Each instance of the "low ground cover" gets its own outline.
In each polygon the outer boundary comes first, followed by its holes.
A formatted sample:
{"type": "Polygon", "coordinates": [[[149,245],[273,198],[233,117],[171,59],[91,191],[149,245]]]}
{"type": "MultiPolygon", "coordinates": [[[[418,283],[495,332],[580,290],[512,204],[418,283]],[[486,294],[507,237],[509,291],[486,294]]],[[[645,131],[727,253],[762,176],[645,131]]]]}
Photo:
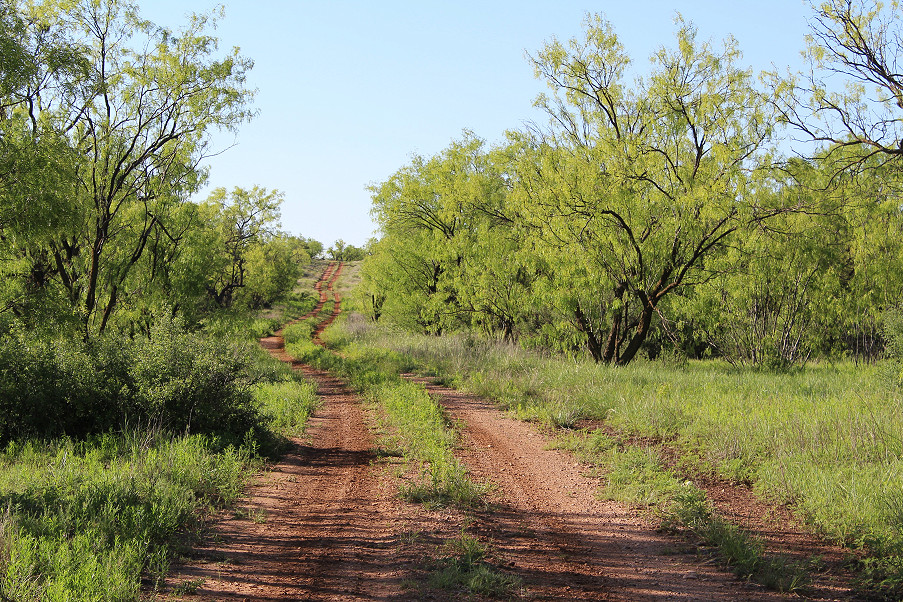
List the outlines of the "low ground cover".
{"type": "Polygon", "coordinates": [[[0,343],[0,380],[2,447],[0,451],[0,597],[4,600],[138,600],[142,586],[152,586],[165,575],[169,562],[202,531],[209,514],[234,502],[255,473],[286,444],[287,438],[302,434],[318,400],[313,386],[248,341],[255,319],[238,315],[220,318],[206,330],[192,331],[172,319],[158,322],[147,337],[86,343],[71,339],[30,338],[26,333],[7,336],[0,343]]]}
{"type": "Polygon", "coordinates": [[[710,472],[749,485],[761,495],[776,502],[789,504],[824,537],[868,555],[862,567],[874,586],[891,594],[899,591],[903,553],[903,447],[903,400],[882,383],[881,367],[846,364],[816,365],[792,373],[744,370],[710,361],[681,365],[643,361],[624,367],[611,367],[529,353],[514,347],[465,337],[427,337],[378,328],[353,319],[326,332],[327,345],[384,349],[412,359],[420,369],[470,392],[493,399],[523,419],[538,421],[554,427],[576,427],[589,418],[622,435],[663,441],[683,451],[685,471],[710,472]]]}

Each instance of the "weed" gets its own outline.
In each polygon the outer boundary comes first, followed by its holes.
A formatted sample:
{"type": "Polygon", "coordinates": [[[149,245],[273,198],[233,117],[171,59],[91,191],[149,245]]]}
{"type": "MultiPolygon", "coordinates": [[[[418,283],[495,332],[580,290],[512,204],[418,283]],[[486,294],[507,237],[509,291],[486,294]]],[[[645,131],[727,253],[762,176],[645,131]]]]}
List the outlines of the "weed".
{"type": "Polygon", "coordinates": [[[484,596],[497,597],[508,596],[521,587],[521,581],[517,577],[500,571],[486,561],[488,550],[478,539],[462,531],[458,538],[447,541],[444,546],[445,555],[437,560],[435,570],[430,574],[429,581],[435,587],[443,589],[462,589],[470,593],[484,596]]]}
{"type": "Polygon", "coordinates": [[[202,587],[206,580],[205,578],[199,578],[184,581],[177,584],[172,588],[172,593],[177,596],[186,595],[195,595],[200,587],[202,587]]]}

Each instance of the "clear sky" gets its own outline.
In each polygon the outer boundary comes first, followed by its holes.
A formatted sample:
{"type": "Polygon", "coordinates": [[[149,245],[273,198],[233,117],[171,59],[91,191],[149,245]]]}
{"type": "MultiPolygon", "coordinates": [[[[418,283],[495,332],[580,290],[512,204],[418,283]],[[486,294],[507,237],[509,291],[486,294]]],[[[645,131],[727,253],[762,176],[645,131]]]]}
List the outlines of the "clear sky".
{"type": "MultiPolygon", "coordinates": [[[[546,122],[531,103],[546,86],[535,78],[524,52],[534,53],[553,36],[563,41],[579,35],[586,12],[605,14],[641,71],[656,48],[673,45],[676,11],[697,25],[700,38],[718,41],[731,34],[739,41],[745,64],[756,69],[798,67],[811,12],[804,0],[602,0],[597,2],[510,0],[455,1],[231,0],[216,32],[223,47],[240,46],[242,54],[256,61],[248,83],[258,91],[255,103],[260,115],[241,129],[237,138],[218,136],[217,147],[228,150],[210,159],[210,187],[260,186],[285,192],[281,224],[286,231],[330,244],[337,239],[360,246],[374,234],[367,185],[381,182],[409,161],[412,154],[434,155],[468,129],[491,143],[502,141],[506,130],[520,128],[525,121],[546,122]]],[[[210,10],[216,0],[139,0],[143,15],[156,23],[177,28],[188,12],[210,10]]]]}

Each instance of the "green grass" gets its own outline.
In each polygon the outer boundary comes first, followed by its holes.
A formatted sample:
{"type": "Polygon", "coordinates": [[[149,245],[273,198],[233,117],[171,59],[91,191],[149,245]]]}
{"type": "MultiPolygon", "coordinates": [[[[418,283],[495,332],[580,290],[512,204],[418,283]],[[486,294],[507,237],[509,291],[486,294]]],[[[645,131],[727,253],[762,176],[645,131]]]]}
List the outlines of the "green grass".
{"type": "Polygon", "coordinates": [[[662,440],[686,452],[690,460],[683,468],[713,471],[732,481],[749,484],[761,495],[777,503],[788,503],[825,538],[869,555],[865,565],[868,577],[892,598],[903,593],[903,399],[884,384],[881,367],[846,364],[808,366],[803,370],[779,373],[733,367],[716,361],[692,362],[682,366],[641,360],[621,368],[557,358],[470,337],[428,337],[366,324],[359,316],[331,329],[326,341],[383,349],[410,358],[420,372],[438,376],[445,382],[493,400],[520,418],[540,422],[551,427],[573,427],[585,419],[601,421],[621,436],[662,440]]]}
{"type": "Polygon", "coordinates": [[[522,586],[521,581],[515,576],[502,572],[487,561],[488,549],[477,538],[462,531],[459,537],[446,542],[444,546],[444,555],[438,558],[428,580],[432,586],[442,589],[459,591],[496,598],[509,597],[522,586]]]}
{"type": "MultiPolygon", "coordinates": [[[[262,466],[255,441],[248,440],[244,446],[222,448],[215,438],[134,431],[123,434],[108,434],[83,441],[63,440],[12,442],[0,455],[0,600],[138,600],[142,574],[156,581],[163,577],[174,554],[203,528],[204,515],[232,504],[241,496],[247,482],[262,466]]],[[[293,437],[304,433],[309,416],[318,403],[314,386],[293,376],[281,381],[257,384],[253,395],[274,436],[293,437]]]]}
{"type": "Polygon", "coordinates": [[[351,344],[344,345],[330,337],[328,329],[324,335],[341,353],[335,353],[313,343],[303,336],[308,329],[299,323],[286,330],[286,352],[295,359],[343,376],[353,388],[362,393],[373,405],[382,427],[389,435],[380,442],[383,447],[398,451],[403,457],[420,465],[419,475],[399,488],[403,498],[430,506],[454,505],[465,507],[479,504],[490,487],[486,484],[472,482],[464,466],[454,456],[457,434],[450,424],[438,402],[431,397],[421,385],[405,381],[398,375],[412,368],[411,360],[398,353],[351,344]]]}
{"type": "Polygon", "coordinates": [[[308,420],[319,405],[320,401],[316,394],[316,385],[297,376],[290,379],[274,382],[256,384],[254,395],[271,430],[283,437],[289,438],[302,436],[306,430],[308,420]]]}
{"type": "Polygon", "coordinates": [[[370,391],[369,397],[378,405],[382,418],[389,428],[389,441],[383,444],[391,448],[398,448],[406,458],[420,462],[422,469],[420,478],[401,487],[400,492],[403,498],[430,506],[456,505],[463,508],[478,504],[488,488],[484,485],[475,483],[469,477],[466,469],[453,454],[458,435],[451,427],[440,405],[419,385],[401,381],[384,384],[370,391]]]}
{"type": "Polygon", "coordinates": [[[131,433],[124,435],[105,435],[88,442],[61,440],[52,443],[30,442],[9,445],[0,455],[0,504],[5,509],[1,519],[2,551],[0,558],[0,597],[11,600],[137,600],[142,572],[158,580],[165,574],[174,549],[187,532],[197,532],[203,514],[231,503],[240,495],[250,474],[260,467],[245,449],[217,449],[210,439],[198,436],[176,437],[131,433]]]}

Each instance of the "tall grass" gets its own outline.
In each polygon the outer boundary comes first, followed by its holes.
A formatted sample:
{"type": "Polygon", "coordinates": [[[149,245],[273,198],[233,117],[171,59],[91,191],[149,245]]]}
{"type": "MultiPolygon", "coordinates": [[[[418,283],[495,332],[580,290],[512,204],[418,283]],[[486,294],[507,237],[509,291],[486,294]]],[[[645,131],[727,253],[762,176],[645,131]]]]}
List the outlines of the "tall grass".
{"type": "Polygon", "coordinates": [[[256,386],[254,396],[260,408],[262,414],[270,430],[283,437],[289,438],[302,436],[306,430],[309,418],[320,404],[320,400],[316,393],[316,385],[297,376],[276,382],[261,383],[256,386]]]}
{"type": "Polygon", "coordinates": [[[702,465],[732,480],[751,484],[760,494],[781,503],[789,503],[826,538],[869,553],[876,578],[887,578],[891,588],[903,582],[903,492],[903,400],[882,384],[881,367],[846,364],[809,366],[804,370],[781,373],[739,369],[712,360],[679,366],[641,360],[624,367],[603,366],[531,353],[512,346],[464,337],[427,337],[369,326],[357,318],[333,328],[326,341],[387,349],[414,359],[421,369],[463,389],[493,399],[522,418],[541,421],[552,426],[574,426],[584,419],[600,420],[622,433],[660,438],[684,449],[702,465]]]}
{"type": "Polygon", "coordinates": [[[260,465],[243,449],[215,450],[209,438],[198,436],[171,437],[162,434],[148,435],[131,432],[124,435],[105,435],[83,443],[66,439],[48,443],[30,441],[10,444],[0,455],[0,508],[0,598],[8,600],[137,600],[142,571],[154,578],[162,577],[180,534],[198,529],[202,513],[232,502],[240,493],[249,474],[260,465]]]}

